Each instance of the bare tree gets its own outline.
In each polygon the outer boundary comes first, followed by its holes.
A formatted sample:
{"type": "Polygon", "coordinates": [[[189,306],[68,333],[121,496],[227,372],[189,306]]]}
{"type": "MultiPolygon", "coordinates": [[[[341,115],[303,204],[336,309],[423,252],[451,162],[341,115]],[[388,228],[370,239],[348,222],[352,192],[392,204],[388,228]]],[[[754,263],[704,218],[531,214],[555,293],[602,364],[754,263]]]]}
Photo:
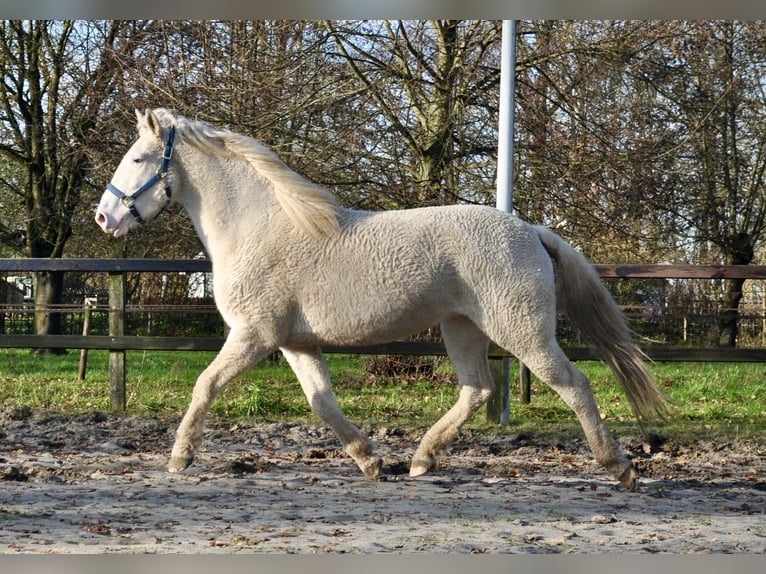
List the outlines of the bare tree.
{"type": "MultiPolygon", "coordinates": [[[[520,27],[525,40],[519,43],[519,167],[516,190],[517,204],[528,218],[557,226],[600,262],[677,260],[750,264],[764,230],[766,207],[763,176],[766,169],[766,98],[761,80],[766,62],[763,26],[759,23],[723,22],[530,22],[520,27]]],[[[743,280],[727,281],[719,329],[719,344],[730,346],[736,344],[738,308],[742,295],[743,280]]]]}
{"type": "MultiPolygon", "coordinates": [[[[674,112],[672,119],[683,129],[674,156],[683,191],[674,195],[666,205],[677,217],[684,232],[711,257],[727,264],[746,265],[751,263],[766,228],[766,113],[766,94],[762,80],[766,64],[766,31],[760,22],[685,22],[682,33],[666,44],[664,51],[654,53],[652,84],[666,98],[666,108],[674,112]]],[[[737,341],[739,306],[742,299],[744,279],[726,280],[719,323],[719,345],[735,346],[737,341]]]]}
{"type": "Polygon", "coordinates": [[[529,220],[553,226],[576,242],[593,259],[604,262],[663,257],[673,248],[667,240],[668,222],[654,210],[654,193],[673,158],[663,152],[676,141],[653,111],[656,97],[633,72],[644,51],[667,33],[646,22],[544,22],[524,23],[519,29],[523,39],[519,44],[518,76],[516,205],[520,213],[529,220]]]}
{"type": "Polygon", "coordinates": [[[499,23],[495,22],[440,21],[353,23],[324,22],[331,34],[339,55],[347,66],[351,89],[363,103],[359,126],[368,138],[363,145],[375,151],[375,167],[379,173],[390,175],[378,188],[372,202],[382,207],[406,207],[450,203],[461,201],[486,203],[491,198],[496,148],[496,127],[499,23]]]}
{"type": "MultiPolygon", "coordinates": [[[[3,185],[17,201],[23,204],[25,213],[23,251],[28,257],[60,258],[72,231],[72,219],[80,204],[80,195],[90,167],[88,153],[91,144],[98,140],[99,113],[111,90],[113,74],[112,53],[118,49],[120,24],[84,24],[71,21],[53,22],[37,21],[0,21],[0,73],[4,88],[0,93],[0,122],[3,128],[0,152],[14,167],[15,179],[3,179],[3,185]]],[[[60,315],[50,311],[52,305],[60,301],[63,285],[62,274],[55,272],[38,272],[35,277],[34,287],[36,307],[35,329],[38,334],[60,333],[60,315]]]]}

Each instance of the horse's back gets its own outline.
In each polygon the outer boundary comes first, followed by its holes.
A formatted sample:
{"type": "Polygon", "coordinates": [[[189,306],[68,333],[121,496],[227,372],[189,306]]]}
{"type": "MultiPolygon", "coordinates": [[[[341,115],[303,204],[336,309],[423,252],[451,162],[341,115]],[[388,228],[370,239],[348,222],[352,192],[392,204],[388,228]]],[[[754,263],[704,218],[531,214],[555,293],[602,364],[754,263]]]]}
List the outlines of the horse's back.
{"type": "Polygon", "coordinates": [[[373,240],[387,251],[392,247],[408,250],[428,249],[433,252],[449,254],[453,252],[478,251],[505,253],[514,258],[514,245],[522,247],[538,241],[532,227],[515,216],[490,207],[461,205],[454,205],[379,212],[345,211],[342,216],[341,233],[342,242],[347,240],[369,246],[373,240]]]}
{"type": "Polygon", "coordinates": [[[533,226],[512,215],[490,207],[457,205],[375,213],[365,212],[349,212],[342,225],[345,247],[338,250],[345,255],[355,251],[363,257],[374,256],[379,265],[389,265],[391,276],[397,276],[403,270],[414,276],[427,277],[454,274],[473,284],[477,281],[483,282],[506,281],[536,275],[541,271],[545,274],[551,270],[550,260],[533,226]]]}

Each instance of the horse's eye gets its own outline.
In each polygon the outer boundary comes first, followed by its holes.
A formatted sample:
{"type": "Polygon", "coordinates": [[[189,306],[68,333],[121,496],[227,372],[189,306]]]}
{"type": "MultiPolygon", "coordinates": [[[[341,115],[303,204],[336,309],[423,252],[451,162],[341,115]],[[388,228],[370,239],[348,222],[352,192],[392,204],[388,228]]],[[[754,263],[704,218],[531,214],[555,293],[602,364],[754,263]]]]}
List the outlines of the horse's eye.
{"type": "Polygon", "coordinates": [[[134,164],[138,164],[142,163],[142,159],[140,158],[137,158],[133,159],[133,161],[134,164]]]}

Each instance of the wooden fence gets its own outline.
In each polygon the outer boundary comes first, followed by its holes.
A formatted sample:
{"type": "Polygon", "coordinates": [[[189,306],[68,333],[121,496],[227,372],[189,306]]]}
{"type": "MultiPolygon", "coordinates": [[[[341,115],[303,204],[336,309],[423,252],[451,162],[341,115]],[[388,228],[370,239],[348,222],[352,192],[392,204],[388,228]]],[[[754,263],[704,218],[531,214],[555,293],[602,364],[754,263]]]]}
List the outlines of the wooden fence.
{"type": "MultiPolygon", "coordinates": [[[[127,336],[125,332],[127,273],[135,272],[170,273],[184,272],[188,273],[211,272],[211,263],[206,260],[145,259],[0,259],[0,273],[15,273],[20,274],[44,271],[53,271],[77,273],[100,272],[108,274],[109,292],[108,312],[109,316],[109,334],[105,336],[0,334],[0,348],[31,348],[104,349],[110,351],[110,404],[114,410],[124,410],[126,403],[126,352],[132,350],[218,351],[224,342],[223,337],[127,336]]],[[[766,279],[766,266],[678,265],[595,265],[601,278],[623,278],[729,279],[733,278],[766,279]]],[[[644,351],[653,361],[715,361],[766,362],[766,348],[702,348],[649,346],[644,351]]],[[[324,353],[414,355],[446,355],[444,344],[437,342],[398,341],[380,345],[368,346],[324,347],[324,353]]],[[[600,359],[593,349],[586,347],[564,347],[565,352],[572,361],[600,359]]],[[[505,362],[506,384],[504,401],[507,405],[507,361],[510,357],[506,351],[492,344],[488,354],[494,362],[505,362]]],[[[528,388],[521,391],[528,394],[528,388]]]]}

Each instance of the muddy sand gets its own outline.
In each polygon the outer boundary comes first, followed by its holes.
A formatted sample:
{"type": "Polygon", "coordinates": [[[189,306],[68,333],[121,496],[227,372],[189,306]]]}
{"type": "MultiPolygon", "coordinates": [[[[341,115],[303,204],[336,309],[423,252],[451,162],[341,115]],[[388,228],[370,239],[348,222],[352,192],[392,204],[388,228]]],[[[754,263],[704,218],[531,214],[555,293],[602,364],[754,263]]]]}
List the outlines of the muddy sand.
{"type": "Polygon", "coordinates": [[[11,553],[512,553],[766,553],[766,445],[755,440],[714,441],[702,438],[646,445],[639,437],[619,437],[641,473],[639,491],[627,492],[595,463],[581,435],[545,440],[504,429],[493,435],[464,431],[432,473],[412,480],[406,468],[423,430],[365,427],[385,461],[383,479],[368,483],[327,428],[290,423],[208,423],[202,449],[192,466],[180,475],[164,471],[177,420],[98,413],[63,415],[0,406],[0,552],[11,553]]]}

